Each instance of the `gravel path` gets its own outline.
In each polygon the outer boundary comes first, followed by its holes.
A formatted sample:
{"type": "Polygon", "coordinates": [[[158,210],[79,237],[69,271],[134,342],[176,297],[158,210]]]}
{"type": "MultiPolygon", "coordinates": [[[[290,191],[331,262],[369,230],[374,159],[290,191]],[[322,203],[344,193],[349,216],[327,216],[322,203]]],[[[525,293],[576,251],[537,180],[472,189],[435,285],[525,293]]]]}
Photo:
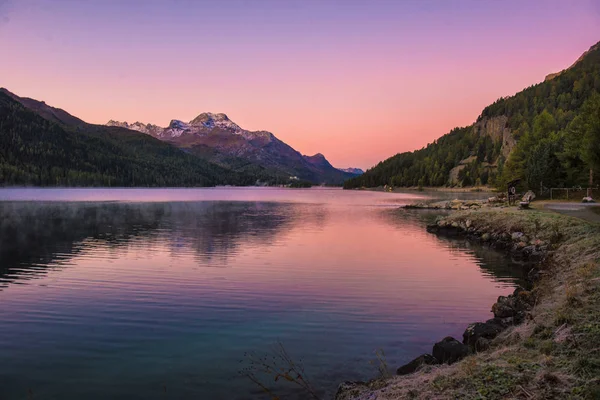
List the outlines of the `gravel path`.
{"type": "Polygon", "coordinates": [[[600,204],[594,203],[584,204],[586,203],[568,203],[566,202],[556,203],[548,203],[544,205],[545,209],[572,216],[591,222],[600,223],[600,204]]]}

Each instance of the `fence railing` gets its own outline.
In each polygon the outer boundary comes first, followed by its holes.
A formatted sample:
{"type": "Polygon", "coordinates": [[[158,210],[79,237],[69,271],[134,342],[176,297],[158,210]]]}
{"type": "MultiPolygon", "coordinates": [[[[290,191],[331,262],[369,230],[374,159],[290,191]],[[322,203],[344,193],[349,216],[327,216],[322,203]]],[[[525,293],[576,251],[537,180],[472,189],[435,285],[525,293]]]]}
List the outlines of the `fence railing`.
{"type": "Polygon", "coordinates": [[[574,188],[551,188],[549,192],[550,198],[552,200],[577,200],[581,201],[585,197],[600,198],[600,188],[586,188],[576,187],[574,188]]]}

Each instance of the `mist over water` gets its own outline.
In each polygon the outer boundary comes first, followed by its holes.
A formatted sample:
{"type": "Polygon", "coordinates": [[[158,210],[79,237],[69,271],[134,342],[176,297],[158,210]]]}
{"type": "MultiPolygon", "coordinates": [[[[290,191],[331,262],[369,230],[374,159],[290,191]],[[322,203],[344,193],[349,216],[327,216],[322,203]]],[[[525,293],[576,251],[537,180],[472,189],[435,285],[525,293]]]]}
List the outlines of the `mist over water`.
{"type": "MultiPolygon", "coordinates": [[[[0,190],[0,399],[22,399],[33,393],[36,399],[265,399],[254,384],[238,374],[245,351],[265,354],[280,340],[295,359],[301,359],[315,387],[332,396],[339,381],[374,377],[375,349],[384,349],[389,365],[394,368],[431,348],[434,342],[448,335],[460,336],[468,323],[491,318],[490,307],[498,295],[506,295],[521,278],[518,268],[501,254],[461,241],[441,239],[427,233],[424,227],[436,214],[397,210],[399,205],[413,200],[415,195],[317,189],[304,190],[219,188],[215,189],[48,189],[0,190]]],[[[282,386],[280,393],[301,399],[299,394],[282,386]]]]}

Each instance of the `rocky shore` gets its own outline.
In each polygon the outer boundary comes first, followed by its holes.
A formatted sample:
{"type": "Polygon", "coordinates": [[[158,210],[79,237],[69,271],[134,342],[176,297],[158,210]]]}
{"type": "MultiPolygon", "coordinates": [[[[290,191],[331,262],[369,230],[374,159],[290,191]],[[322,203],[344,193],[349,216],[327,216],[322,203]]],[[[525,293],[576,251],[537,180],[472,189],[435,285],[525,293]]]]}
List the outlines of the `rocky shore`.
{"type": "MultiPolygon", "coordinates": [[[[501,209],[478,206],[478,211],[468,211],[456,212],[427,227],[428,232],[438,235],[465,237],[505,252],[510,256],[524,261],[523,266],[527,269],[531,287],[515,289],[509,296],[500,296],[491,307],[493,318],[468,325],[460,339],[446,337],[434,344],[430,354],[422,354],[396,370],[397,377],[389,379],[380,378],[367,382],[344,382],[340,386],[334,400],[374,400],[412,398],[502,398],[518,389],[516,385],[502,383],[496,394],[490,394],[480,386],[479,379],[487,379],[476,374],[473,382],[464,373],[465,365],[477,362],[479,371],[495,370],[508,371],[504,357],[489,357],[498,352],[518,352],[518,347],[525,346],[530,357],[537,358],[526,345],[526,339],[533,342],[537,331],[553,330],[535,318],[547,312],[555,313],[559,294],[552,293],[552,289],[573,277],[554,271],[555,262],[562,260],[554,252],[566,250],[565,246],[571,245],[572,235],[581,235],[589,227],[568,217],[528,210],[501,209]],[[449,391],[439,391],[445,386],[434,382],[441,377],[452,383],[449,391]]],[[[515,375],[535,375],[539,372],[533,364],[527,373],[516,368],[515,375]]],[[[562,390],[573,383],[560,380],[556,386],[562,390]]],[[[600,244],[600,229],[592,229],[594,239],[600,244]]],[[[551,336],[564,329],[563,323],[558,325],[551,336]]],[[[523,382],[520,386],[527,393],[523,382]]]]}
{"type": "Polygon", "coordinates": [[[507,204],[505,198],[494,196],[487,199],[479,199],[463,200],[459,199],[436,201],[425,201],[406,205],[401,208],[405,209],[418,209],[441,210],[475,210],[487,207],[497,207],[506,206],[507,204]]]}

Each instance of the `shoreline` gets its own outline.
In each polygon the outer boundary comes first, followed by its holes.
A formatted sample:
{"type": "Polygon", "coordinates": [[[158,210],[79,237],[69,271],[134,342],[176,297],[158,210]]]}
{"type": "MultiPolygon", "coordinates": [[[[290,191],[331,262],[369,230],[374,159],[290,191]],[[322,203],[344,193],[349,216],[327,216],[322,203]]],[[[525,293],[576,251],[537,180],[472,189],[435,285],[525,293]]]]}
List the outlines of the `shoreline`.
{"type": "MultiPolygon", "coordinates": [[[[428,232],[438,235],[463,237],[505,252],[510,256],[524,260],[532,288],[517,288],[510,296],[500,296],[491,309],[494,317],[484,322],[475,322],[466,327],[462,340],[447,337],[435,344],[431,354],[423,354],[399,368],[395,377],[374,379],[367,382],[344,382],[340,384],[334,400],[464,398],[504,399],[513,397],[538,398],[537,392],[562,398],[597,398],[600,393],[600,379],[587,378],[571,364],[584,363],[583,358],[567,356],[568,351],[582,357],[587,356],[591,347],[600,343],[600,322],[595,323],[593,331],[583,333],[587,340],[579,348],[573,349],[573,341],[577,331],[584,329],[592,320],[600,321],[600,268],[597,262],[600,258],[600,226],[561,214],[535,210],[488,207],[479,210],[456,211],[427,226],[428,232]],[[584,302],[584,298],[591,300],[585,304],[591,309],[582,314],[575,306],[584,302]],[[551,356],[561,363],[546,365],[540,362],[551,356]],[[570,269],[558,268],[568,262],[570,269]],[[577,319],[564,316],[576,313],[577,319]]],[[[585,372],[600,372],[600,355],[593,355],[593,362],[585,372]]]]}

